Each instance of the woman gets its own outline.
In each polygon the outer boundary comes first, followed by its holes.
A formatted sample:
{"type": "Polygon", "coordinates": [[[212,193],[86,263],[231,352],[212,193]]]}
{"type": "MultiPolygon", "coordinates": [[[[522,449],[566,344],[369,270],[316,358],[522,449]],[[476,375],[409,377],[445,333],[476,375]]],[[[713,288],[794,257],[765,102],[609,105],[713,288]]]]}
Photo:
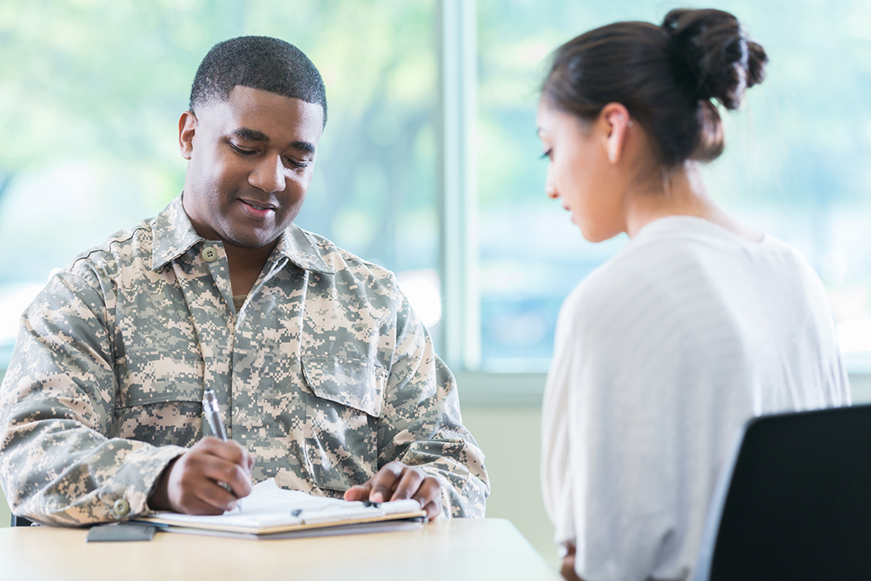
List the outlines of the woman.
{"type": "Polygon", "coordinates": [[[638,22],[615,23],[583,34],[558,49],[543,87],[538,114],[539,133],[549,164],[546,188],[549,197],[560,200],[585,238],[595,243],[625,232],[632,238],[623,251],[584,280],[565,301],[559,319],[554,357],[545,392],[542,477],[545,503],[556,530],[556,541],[566,548],[563,575],[594,581],[617,579],[688,579],[693,571],[707,507],[719,471],[739,427],[750,417],[764,413],[850,404],[850,394],[826,295],[817,276],[796,251],[781,241],[737,223],[707,196],[697,165],[717,158],[725,145],[717,103],[727,109],[737,109],[745,89],[762,82],[767,58],[762,46],[747,39],[734,15],[716,10],[673,10],[660,26],[638,22]]]}

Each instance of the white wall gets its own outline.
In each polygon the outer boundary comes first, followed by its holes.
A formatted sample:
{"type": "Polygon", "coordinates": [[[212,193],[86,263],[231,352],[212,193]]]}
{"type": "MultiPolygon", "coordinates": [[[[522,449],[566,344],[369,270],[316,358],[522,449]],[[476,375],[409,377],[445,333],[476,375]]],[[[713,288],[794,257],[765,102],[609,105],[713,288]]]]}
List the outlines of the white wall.
{"type": "Polygon", "coordinates": [[[485,463],[491,482],[491,495],[487,503],[486,516],[490,518],[504,518],[510,520],[517,528],[546,559],[554,564],[558,562],[553,537],[554,530],[545,512],[542,498],[539,474],[540,470],[541,424],[539,407],[512,407],[508,408],[465,406],[462,411],[464,423],[474,436],[485,454],[485,463]]]}

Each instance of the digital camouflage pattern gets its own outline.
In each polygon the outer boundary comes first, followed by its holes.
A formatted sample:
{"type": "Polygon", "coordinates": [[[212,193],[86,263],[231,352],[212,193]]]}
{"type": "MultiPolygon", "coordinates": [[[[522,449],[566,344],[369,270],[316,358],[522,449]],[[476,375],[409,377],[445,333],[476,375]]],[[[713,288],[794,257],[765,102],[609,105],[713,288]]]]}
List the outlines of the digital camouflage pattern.
{"type": "Polygon", "coordinates": [[[327,240],[292,226],[283,234],[239,313],[234,308],[226,256],[221,242],[204,240],[195,233],[178,197],[155,219],[117,234],[100,247],[78,256],[64,272],[56,274],[24,313],[18,340],[0,392],[0,481],[15,514],[48,524],[69,525],[119,520],[148,512],[147,499],[164,467],[204,435],[201,399],[205,388],[215,389],[228,433],[255,457],[254,482],[275,476],[280,486],[338,498],[348,487],[365,482],[392,459],[421,468],[441,481],[444,516],[483,517],[489,486],[481,451],[462,423],[453,375],[436,356],[430,338],[399,289],[392,273],[341,250],[327,240]]]}

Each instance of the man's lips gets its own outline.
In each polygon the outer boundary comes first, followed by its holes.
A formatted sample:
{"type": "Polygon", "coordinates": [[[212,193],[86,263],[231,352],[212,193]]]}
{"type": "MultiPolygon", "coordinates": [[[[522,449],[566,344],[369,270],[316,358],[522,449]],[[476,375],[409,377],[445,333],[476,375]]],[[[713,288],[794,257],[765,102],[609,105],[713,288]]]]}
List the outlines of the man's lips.
{"type": "Polygon", "coordinates": [[[250,200],[238,199],[239,202],[244,213],[251,218],[256,219],[264,219],[271,215],[276,209],[276,205],[250,200]]]}
{"type": "Polygon", "coordinates": [[[272,204],[267,203],[259,202],[255,200],[251,200],[239,199],[242,203],[252,207],[257,210],[275,210],[276,206],[272,204]]]}

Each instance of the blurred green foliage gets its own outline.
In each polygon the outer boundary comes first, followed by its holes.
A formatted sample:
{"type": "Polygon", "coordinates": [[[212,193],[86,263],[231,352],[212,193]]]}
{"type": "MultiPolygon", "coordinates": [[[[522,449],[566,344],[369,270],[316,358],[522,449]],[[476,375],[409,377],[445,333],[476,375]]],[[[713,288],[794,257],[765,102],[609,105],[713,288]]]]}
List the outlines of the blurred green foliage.
{"type": "Polygon", "coordinates": [[[583,2],[535,2],[531,0],[480,0],[480,50],[481,162],[501,171],[482,171],[481,200],[484,207],[512,201],[527,204],[542,189],[544,168],[529,171],[538,152],[534,132],[538,90],[546,70],[548,56],[558,45],[587,30],[618,20],[641,20],[659,23],[669,9],[679,7],[711,7],[731,11],[766,49],[770,59],[764,84],[750,90],[741,112],[724,114],[727,125],[727,154],[714,164],[726,168],[718,173],[733,175],[724,185],[721,178],[710,180],[712,189],[728,203],[741,207],[744,203],[807,206],[814,207],[867,200],[871,172],[871,22],[871,3],[863,0],[773,0],[759,3],[743,0],[713,0],[707,3],[653,2],[646,0],[615,0],[605,3],[583,2]]]}
{"type": "Polygon", "coordinates": [[[723,156],[705,168],[706,184],[715,199],[746,222],[795,245],[818,270],[830,290],[833,306],[839,321],[871,316],[871,161],[871,3],[864,0],[713,0],[706,2],[619,0],[600,2],[513,0],[479,0],[479,89],[478,154],[483,356],[503,368],[517,358],[538,359],[540,369],[547,369],[556,312],[564,296],[592,270],[620,249],[626,237],[595,245],[585,242],[557,204],[543,195],[547,161],[540,161],[541,149],[535,134],[539,90],[553,49],[583,32],[615,21],[636,20],[659,23],[670,9],[712,7],[730,11],[738,17],[748,33],[764,46],[770,59],[764,83],[749,90],[742,108],[736,112],[723,112],[727,146],[723,156]]]}
{"type": "Polygon", "coordinates": [[[344,1],[130,0],[37,0],[0,3],[0,127],[3,136],[0,148],[0,245],[22,251],[0,255],[0,282],[46,277],[51,267],[61,267],[87,245],[98,243],[116,228],[127,227],[156,212],[182,189],[185,166],[177,151],[177,120],[187,106],[190,84],[200,60],[214,43],[235,36],[249,34],[276,36],[297,45],[317,64],[325,80],[330,111],[312,189],[299,223],[368,258],[397,268],[432,267],[437,261],[435,190],[435,109],[437,101],[434,1],[408,3],[398,0],[344,1]],[[5,199],[15,190],[28,201],[5,199]],[[398,242],[408,235],[415,243],[398,242]]]}
{"type": "MultiPolygon", "coordinates": [[[[242,34],[270,34],[294,43],[313,59],[325,78],[330,111],[312,187],[298,223],[360,255],[398,271],[437,267],[438,261],[437,157],[438,111],[437,0],[150,0],[0,0],[0,215],[0,286],[44,281],[48,273],[112,232],[158,212],[182,188],[185,165],[177,152],[177,119],[187,105],[190,82],[202,57],[214,43],[242,34]]],[[[711,195],[746,221],[797,246],[824,277],[839,321],[871,316],[871,195],[871,4],[865,0],[713,0],[703,5],[732,11],[769,53],[768,79],[749,93],[741,112],[724,114],[727,138],[726,154],[705,170],[711,195]]],[[[669,9],[687,5],[669,0],[612,0],[608,2],[514,0],[478,0],[479,75],[476,173],[478,180],[483,354],[498,367],[513,358],[548,360],[557,306],[573,286],[623,245],[623,237],[600,245],[587,244],[543,190],[545,169],[534,127],[538,93],[549,55],[559,44],[591,28],[622,19],[659,22],[669,9]]]]}

